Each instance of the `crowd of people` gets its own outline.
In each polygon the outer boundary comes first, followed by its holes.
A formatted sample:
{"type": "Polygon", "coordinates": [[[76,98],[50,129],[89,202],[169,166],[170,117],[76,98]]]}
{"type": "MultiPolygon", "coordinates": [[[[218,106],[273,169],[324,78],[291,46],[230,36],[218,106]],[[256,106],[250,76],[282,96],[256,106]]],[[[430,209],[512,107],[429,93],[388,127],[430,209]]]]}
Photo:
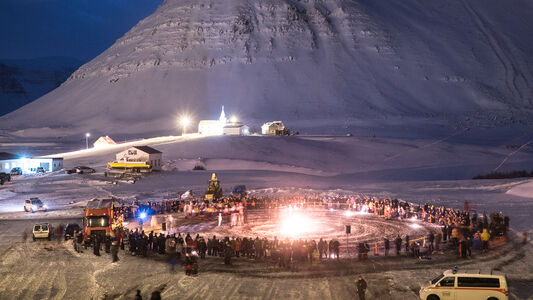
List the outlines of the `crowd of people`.
{"type": "MultiPolygon", "coordinates": [[[[465,202],[465,209],[461,210],[429,204],[421,205],[395,199],[383,199],[365,196],[338,196],[334,197],[308,196],[248,196],[242,197],[228,197],[212,201],[191,198],[167,200],[155,202],[124,204],[115,208],[115,218],[130,219],[139,217],[140,211],[150,215],[183,213],[186,218],[225,216],[239,216],[239,224],[244,219],[245,211],[252,209],[274,209],[282,207],[314,207],[332,210],[348,210],[372,214],[387,219],[412,220],[440,225],[442,232],[431,232],[427,236],[411,239],[408,235],[390,240],[386,237],[379,243],[360,242],[353,250],[361,260],[368,258],[369,252],[389,254],[391,244],[395,246],[396,254],[401,255],[403,249],[405,254],[415,257],[430,255],[435,251],[440,251],[443,243],[455,250],[460,257],[470,257],[473,250],[487,251],[490,239],[498,236],[505,235],[509,227],[509,218],[499,213],[494,213],[480,217],[475,211],[471,211],[465,202]]],[[[172,269],[179,263],[184,264],[187,275],[194,275],[198,269],[198,258],[203,259],[207,256],[222,256],[225,263],[230,264],[232,257],[245,257],[277,263],[281,267],[290,268],[297,264],[306,262],[313,263],[322,259],[339,259],[341,245],[338,240],[282,240],[257,237],[226,237],[219,239],[186,233],[168,234],[124,229],[115,231],[112,236],[98,237],[89,237],[85,244],[89,243],[93,246],[95,255],[99,255],[100,248],[104,246],[105,251],[113,254],[113,261],[118,261],[118,246],[132,254],[144,257],[155,254],[167,256],[172,269]]],[[[80,246],[79,235],[75,235],[75,248],[80,246]]]]}
{"type": "MultiPolygon", "coordinates": [[[[317,242],[313,240],[291,240],[287,239],[281,240],[275,239],[244,237],[225,237],[220,239],[215,236],[205,237],[197,234],[193,237],[190,233],[166,234],[160,233],[156,234],[152,231],[147,234],[143,231],[125,229],[122,239],[118,233],[115,240],[119,241],[121,248],[131,255],[146,257],[150,255],[166,255],[172,271],[179,262],[184,265],[187,276],[196,274],[198,269],[197,259],[204,259],[209,256],[223,258],[225,264],[231,264],[232,257],[243,257],[275,263],[284,268],[293,268],[295,264],[307,262],[312,263],[322,259],[339,259],[339,250],[340,244],[338,240],[333,239],[328,242],[322,239],[317,242]]],[[[100,247],[98,241],[92,247],[100,247]]]]}

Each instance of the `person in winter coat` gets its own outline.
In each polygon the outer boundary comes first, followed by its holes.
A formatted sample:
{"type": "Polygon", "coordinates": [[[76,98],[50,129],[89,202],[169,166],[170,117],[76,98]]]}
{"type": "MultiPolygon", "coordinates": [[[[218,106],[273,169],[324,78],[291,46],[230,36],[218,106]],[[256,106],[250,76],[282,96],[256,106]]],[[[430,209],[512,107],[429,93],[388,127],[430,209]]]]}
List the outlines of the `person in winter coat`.
{"type": "Polygon", "coordinates": [[[157,239],[159,254],[163,254],[162,255],[166,254],[165,246],[166,242],[166,239],[163,233],[160,233],[160,234],[157,239]]]}
{"type": "Polygon", "coordinates": [[[159,291],[156,291],[152,292],[150,300],[161,300],[161,292],[159,291]]]}
{"type": "Polygon", "coordinates": [[[236,257],[239,257],[241,250],[242,242],[240,238],[237,238],[235,242],[235,251],[236,257]]]}
{"type": "Polygon", "coordinates": [[[388,238],[385,238],[384,240],[385,256],[388,256],[390,247],[390,242],[388,238]]]}
{"type": "Polygon", "coordinates": [[[229,244],[229,242],[228,241],[224,250],[224,264],[228,265],[232,264],[231,263],[232,250],[229,244]]]}
{"type": "Polygon", "coordinates": [[[191,275],[192,273],[192,262],[191,257],[189,253],[186,253],[184,264],[185,271],[185,275],[191,275]]]}
{"type": "Polygon", "coordinates": [[[106,234],[104,244],[105,242],[104,247],[105,245],[105,251],[106,253],[110,253],[111,245],[111,238],[109,234],[106,234]]]}
{"type": "Polygon", "coordinates": [[[482,245],[483,252],[484,251],[488,250],[489,245],[490,235],[487,229],[485,227],[481,235],[482,245]]]}
{"type": "Polygon", "coordinates": [[[198,251],[201,259],[205,259],[206,255],[207,247],[207,245],[204,239],[205,238],[199,238],[198,245],[198,251]]]}
{"type": "Polygon", "coordinates": [[[428,240],[428,253],[431,254],[433,253],[434,247],[434,243],[435,237],[433,233],[432,232],[427,236],[428,240]]]}
{"type": "Polygon", "coordinates": [[[98,235],[94,235],[93,238],[93,251],[94,255],[99,256],[100,256],[100,250],[101,244],[100,237],[98,235]]]}
{"type": "Polygon", "coordinates": [[[357,293],[358,295],[360,300],[365,300],[365,295],[367,287],[367,283],[366,282],[361,275],[360,275],[356,284],[357,288],[357,293]]]}
{"type": "Polygon", "coordinates": [[[142,300],[141,292],[140,290],[136,290],[136,294],[134,299],[137,300],[142,300]]]}
{"type": "Polygon", "coordinates": [[[119,249],[119,245],[118,241],[114,240],[111,244],[110,250],[112,257],[112,261],[115,262],[119,261],[118,254],[119,249]]]}
{"type": "Polygon", "coordinates": [[[401,248],[402,242],[402,240],[400,236],[398,234],[397,237],[395,240],[396,250],[396,254],[399,255],[400,255],[401,248]]]}
{"type": "Polygon", "coordinates": [[[176,263],[176,242],[174,237],[172,237],[168,236],[165,243],[165,251],[167,256],[171,271],[175,271],[174,270],[176,263]]]}
{"type": "Polygon", "coordinates": [[[327,246],[326,246],[327,244],[321,237],[320,240],[318,243],[319,258],[322,259],[323,254],[325,254],[326,259],[327,257],[327,252],[326,250],[327,246]]]}
{"type": "Polygon", "coordinates": [[[334,240],[333,245],[333,247],[336,259],[339,259],[340,253],[340,242],[338,240],[334,240]]]}

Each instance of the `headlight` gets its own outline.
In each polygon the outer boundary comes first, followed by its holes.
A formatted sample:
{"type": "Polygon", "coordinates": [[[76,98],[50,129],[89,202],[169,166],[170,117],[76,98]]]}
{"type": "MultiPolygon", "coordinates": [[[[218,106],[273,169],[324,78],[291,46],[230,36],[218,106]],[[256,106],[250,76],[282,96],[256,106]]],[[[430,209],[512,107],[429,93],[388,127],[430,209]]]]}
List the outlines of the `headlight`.
{"type": "Polygon", "coordinates": [[[44,203],[43,208],[47,209],[49,207],[45,204],[44,203]]]}
{"type": "Polygon", "coordinates": [[[33,210],[37,210],[39,208],[35,205],[33,205],[31,206],[33,210]]]}

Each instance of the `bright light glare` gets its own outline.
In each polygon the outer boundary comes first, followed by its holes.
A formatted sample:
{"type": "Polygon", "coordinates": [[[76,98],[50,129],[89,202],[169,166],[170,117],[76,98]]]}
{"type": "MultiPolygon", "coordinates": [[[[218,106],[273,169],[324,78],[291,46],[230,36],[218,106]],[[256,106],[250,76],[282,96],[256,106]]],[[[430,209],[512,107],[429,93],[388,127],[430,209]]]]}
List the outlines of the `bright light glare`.
{"type": "Polygon", "coordinates": [[[238,120],[236,116],[231,116],[230,121],[232,123],[236,123],[238,120]]]}
{"type": "Polygon", "coordinates": [[[310,218],[298,213],[290,213],[282,217],[280,224],[280,234],[286,237],[293,238],[300,238],[302,234],[303,234],[315,231],[315,225],[310,218]]]}
{"type": "Polygon", "coordinates": [[[351,217],[355,215],[355,214],[354,212],[350,210],[346,210],[344,214],[346,217],[351,217]]]}
{"type": "Polygon", "coordinates": [[[422,226],[417,223],[413,223],[409,225],[411,226],[409,227],[415,228],[413,229],[417,229],[421,227],[422,226]]]}
{"type": "Polygon", "coordinates": [[[180,122],[182,126],[186,126],[189,125],[190,121],[191,120],[187,117],[185,116],[181,118],[180,121],[180,122]]]}
{"type": "Polygon", "coordinates": [[[143,219],[145,219],[147,216],[146,212],[141,212],[140,214],[140,218],[143,219]]]}
{"type": "Polygon", "coordinates": [[[90,137],[90,133],[86,133],[86,137],[90,137]]]}

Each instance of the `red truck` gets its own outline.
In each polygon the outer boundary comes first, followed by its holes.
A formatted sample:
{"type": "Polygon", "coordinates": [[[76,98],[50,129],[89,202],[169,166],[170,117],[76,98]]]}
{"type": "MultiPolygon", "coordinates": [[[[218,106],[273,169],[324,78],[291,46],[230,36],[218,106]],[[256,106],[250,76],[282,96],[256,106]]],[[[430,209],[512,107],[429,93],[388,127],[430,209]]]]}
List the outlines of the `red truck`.
{"type": "Polygon", "coordinates": [[[89,201],[85,209],[84,220],[84,241],[85,241],[94,234],[104,236],[111,233],[119,225],[114,218],[114,208],[118,201],[116,198],[96,198],[89,201]]]}

